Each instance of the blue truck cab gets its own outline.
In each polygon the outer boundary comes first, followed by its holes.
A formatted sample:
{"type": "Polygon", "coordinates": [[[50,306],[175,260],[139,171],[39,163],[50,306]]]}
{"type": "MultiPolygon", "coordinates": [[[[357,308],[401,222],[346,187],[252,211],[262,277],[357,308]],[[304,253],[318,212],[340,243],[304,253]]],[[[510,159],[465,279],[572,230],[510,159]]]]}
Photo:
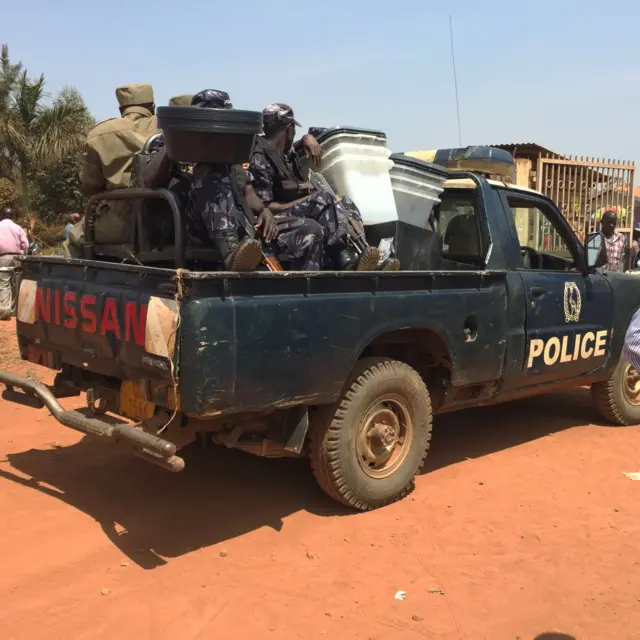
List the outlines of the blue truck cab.
{"type": "MultiPolygon", "coordinates": [[[[191,269],[180,247],[175,246],[174,263],[152,264],[141,255],[137,264],[28,255],[22,261],[16,326],[22,357],[59,371],[53,387],[0,371],[7,399],[47,409],[64,425],[106,440],[123,442],[137,455],[168,470],[181,471],[185,464],[177,449],[204,433],[219,444],[264,456],[308,456],[319,485],[336,501],[364,511],[398,500],[409,492],[429,450],[433,415],[578,386],[591,386],[595,406],[608,421],[623,425],[640,423],[636,373],[622,357],[623,338],[633,313],[640,307],[640,291],[633,276],[597,269],[603,245],[601,236],[590,237],[591,250],[587,252],[553,202],[538,192],[460,171],[447,178],[437,211],[441,267],[424,271],[372,272],[258,272],[246,274],[191,269]],[[91,415],[62,409],[58,397],[86,392],[91,415]]],[[[181,215],[169,192],[125,189],[110,198],[165,198],[178,222],[181,215]]]]}

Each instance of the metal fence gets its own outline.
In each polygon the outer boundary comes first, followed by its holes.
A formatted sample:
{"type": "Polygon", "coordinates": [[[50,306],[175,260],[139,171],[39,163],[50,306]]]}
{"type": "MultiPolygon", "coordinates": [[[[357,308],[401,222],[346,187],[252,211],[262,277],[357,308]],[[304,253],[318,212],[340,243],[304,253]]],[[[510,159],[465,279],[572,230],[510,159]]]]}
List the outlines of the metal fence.
{"type": "MultiPolygon", "coordinates": [[[[607,209],[616,211],[618,219],[618,231],[626,234],[630,244],[633,224],[634,204],[635,164],[629,162],[596,158],[576,158],[549,154],[538,157],[536,176],[536,189],[554,200],[582,242],[587,234],[598,230],[601,216],[607,209]]],[[[555,249],[561,247],[562,242],[551,228],[539,230],[546,235],[551,235],[547,242],[555,249]]]]}

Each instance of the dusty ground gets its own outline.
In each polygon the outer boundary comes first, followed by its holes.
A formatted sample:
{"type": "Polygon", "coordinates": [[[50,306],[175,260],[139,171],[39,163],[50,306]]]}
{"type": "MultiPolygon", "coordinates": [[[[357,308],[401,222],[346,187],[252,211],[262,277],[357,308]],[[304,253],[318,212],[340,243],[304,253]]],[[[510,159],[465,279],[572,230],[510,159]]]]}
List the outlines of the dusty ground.
{"type": "MultiPolygon", "coordinates": [[[[584,390],[439,418],[427,467],[410,498],[378,512],[354,515],[337,507],[318,490],[305,461],[268,461],[225,450],[188,450],[186,472],[175,476],[58,426],[45,412],[0,402],[0,638],[70,639],[341,638],[530,639],[549,631],[561,632],[579,639],[640,638],[640,559],[638,502],[640,483],[625,478],[623,471],[640,471],[640,429],[601,427],[584,390]],[[407,593],[404,601],[393,598],[400,589],[407,593]]],[[[42,376],[43,370],[22,365],[16,358],[12,323],[0,323],[0,367],[42,376]]]]}

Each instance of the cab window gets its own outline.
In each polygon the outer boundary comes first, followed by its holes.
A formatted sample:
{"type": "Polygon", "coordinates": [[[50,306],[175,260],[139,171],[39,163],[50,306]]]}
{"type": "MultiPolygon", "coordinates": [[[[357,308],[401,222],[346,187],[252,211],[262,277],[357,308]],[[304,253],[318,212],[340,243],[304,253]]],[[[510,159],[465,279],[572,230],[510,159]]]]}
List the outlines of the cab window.
{"type": "Polygon", "coordinates": [[[445,266],[453,266],[447,263],[458,263],[461,267],[467,265],[471,268],[482,266],[484,254],[482,248],[477,199],[473,190],[466,189],[461,191],[447,190],[441,195],[441,201],[437,212],[438,228],[442,238],[442,249],[445,266]]]}
{"type": "Polygon", "coordinates": [[[571,251],[572,243],[567,242],[567,228],[563,225],[558,224],[548,207],[543,203],[537,204],[525,198],[506,193],[505,197],[511,212],[520,246],[520,253],[522,261],[522,269],[533,270],[558,271],[567,271],[575,269],[574,257],[571,251]]]}

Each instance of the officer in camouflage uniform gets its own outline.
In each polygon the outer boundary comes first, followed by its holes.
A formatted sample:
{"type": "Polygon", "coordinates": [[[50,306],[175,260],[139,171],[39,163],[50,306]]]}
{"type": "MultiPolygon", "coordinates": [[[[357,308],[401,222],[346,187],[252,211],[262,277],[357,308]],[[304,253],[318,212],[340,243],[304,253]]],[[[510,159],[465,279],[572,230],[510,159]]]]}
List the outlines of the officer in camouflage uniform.
{"type": "MultiPolygon", "coordinates": [[[[134,155],[141,150],[146,140],[157,132],[157,126],[153,90],[149,84],[135,84],[118,87],[116,93],[122,117],[107,120],[100,123],[89,132],[87,139],[87,149],[81,172],[81,181],[85,195],[90,196],[100,192],[131,187],[131,170],[134,155]]],[[[98,207],[95,225],[95,241],[102,244],[116,244],[129,242],[132,236],[133,222],[130,203],[121,201],[102,202],[98,207]]],[[[70,230],[69,237],[70,244],[76,247],[82,246],[83,242],[84,219],[70,230]]]]}
{"type": "MultiPolygon", "coordinates": [[[[186,231],[188,244],[196,245],[211,244],[212,238],[201,216],[192,215],[192,196],[191,192],[194,178],[191,174],[193,167],[189,166],[190,172],[185,171],[185,165],[176,162],[168,155],[162,135],[158,135],[150,143],[136,165],[139,169],[136,179],[138,185],[150,188],[169,188],[177,198],[181,209],[186,215],[186,231]]],[[[174,97],[169,100],[169,106],[179,107],[192,106],[215,108],[231,108],[231,103],[227,93],[208,90],[195,96],[189,94],[174,97]]],[[[232,250],[228,251],[217,242],[213,242],[223,254],[226,266],[236,270],[250,270],[254,268],[257,242],[247,243],[238,254],[245,257],[240,261],[232,250]]],[[[231,187],[226,178],[230,171],[235,175],[235,169],[221,165],[219,175],[210,174],[207,179],[214,180],[220,179],[225,186],[231,187]]],[[[253,199],[245,189],[248,185],[246,178],[241,188],[254,208],[265,209],[251,188],[253,199]]],[[[199,178],[205,177],[202,166],[198,171],[199,178]]],[[[257,256],[258,263],[262,257],[261,251],[257,256]]],[[[218,203],[218,207],[229,206],[223,203],[218,203]]]]}
{"type": "MultiPolygon", "coordinates": [[[[292,261],[294,269],[307,270],[320,270],[322,259],[322,228],[313,220],[283,217],[277,221],[256,195],[242,166],[199,164],[194,167],[186,212],[188,237],[191,244],[204,244],[213,243],[222,255],[226,268],[235,271],[253,270],[262,260],[262,247],[258,241],[246,238],[240,242],[238,232],[241,227],[239,216],[245,215],[243,208],[248,207],[258,216],[257,226],[266,242],[276,244],[276,251],[284,261],[292,261]]],[[[193,97],[192,105],[207,108],[232,108],[228,94],[221,91],[205,90],[193,97]]]]}
{"type": "MultiPolygon", "coordinates": [[[[356,205],[348,198],[338,199],[326,192],[314,190],[304,180],[293,146],[295,127],[299,125],[290,106],[280,103],[273,103],[263,110],[264,137],[258,139],[249,169],[250,176],[256,193],[270,209],[278,222],[300,219],[317,222],[323,230],[324,268],[355,269],[362,271],[377,270],[381,255],[377,248],[366,246],[360,256],[349,246],[349,230],[348,219],[351,218],[362,227],[362,220],[356,205]]],[[[302,138],[302,144],[316,165],[320,158],[320,148],[315,138],[307,134],[302,138]]],[[[383,265],[385,269],[398,269],[397,260],[383,265]]]]}

